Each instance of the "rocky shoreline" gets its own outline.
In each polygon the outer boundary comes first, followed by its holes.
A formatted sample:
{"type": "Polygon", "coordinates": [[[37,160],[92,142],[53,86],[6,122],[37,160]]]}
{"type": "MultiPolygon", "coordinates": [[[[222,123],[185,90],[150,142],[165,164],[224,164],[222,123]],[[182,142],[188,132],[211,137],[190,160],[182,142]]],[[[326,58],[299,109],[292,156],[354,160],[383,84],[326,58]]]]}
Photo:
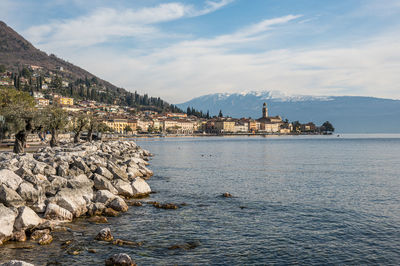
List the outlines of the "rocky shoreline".
{"type": "Polygon", "coordinates": [[[102,215],[113,216],[128,210],[127,199],[145,196],[152,192],[145,180],[152,176],[153,172],[146,167],[151,154],[147,151],[142,149],[132,141],[115,141],[101,142],[95,142],[75,144],[65,144],[61,146],[52,148],[48,147],[42,148],[34,153],[15,154],[11,153],[0,153],[0,246],[7,241],[15,241],[22,242],[30,239],[41,245],[51,244],[52,240],[51,232],[55,228],[78,217],[87,217],[98,218],[102,215]]]}

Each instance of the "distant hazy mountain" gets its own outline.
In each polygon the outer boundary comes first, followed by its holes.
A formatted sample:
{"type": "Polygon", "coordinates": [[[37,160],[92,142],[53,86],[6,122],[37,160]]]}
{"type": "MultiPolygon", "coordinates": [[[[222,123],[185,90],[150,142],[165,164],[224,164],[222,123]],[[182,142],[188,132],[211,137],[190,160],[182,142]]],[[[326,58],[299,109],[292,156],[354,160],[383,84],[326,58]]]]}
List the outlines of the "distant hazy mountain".
{"type": "Polygon", "coordinates": [[[385,99],[369,97],[347,96],[332,96],[326,97],[304,96],[290,96],[274,91],[261,92],[212,94],[198,97],[177,106],[185,110],[189,106],[204,112],[210,111],[210,115],[217,115],[220,109],[225,116],[239,117],[248,117],[257,118],[261,117],[261,109],[264,102],[268,104],[270,115],[279,115],[284,119],[291,121],[299,120],[301,122],[313,122],[319,125],[328,120],[335,126],[337,132],[348,133],[400,133],[400,100],[385,99]]]}

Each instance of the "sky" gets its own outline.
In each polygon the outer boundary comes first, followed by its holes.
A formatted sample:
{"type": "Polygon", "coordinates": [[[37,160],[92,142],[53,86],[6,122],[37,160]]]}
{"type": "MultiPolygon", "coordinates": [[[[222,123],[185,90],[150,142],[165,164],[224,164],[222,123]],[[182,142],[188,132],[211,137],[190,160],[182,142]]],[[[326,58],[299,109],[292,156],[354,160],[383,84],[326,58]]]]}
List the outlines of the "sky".
{"type": "Polygon", "coordinates": [[[400,99],[400,1],[396,0],[180,0],[170,1],[148,0],[1,0],[0,18],[38,48],[75,64],[102,78],[128,90],[161,97],[172,103],[180,103],[205,94],[273,90],[292,95],[319,95],[324,96],[345,95],[369,96],[400,99]]]}

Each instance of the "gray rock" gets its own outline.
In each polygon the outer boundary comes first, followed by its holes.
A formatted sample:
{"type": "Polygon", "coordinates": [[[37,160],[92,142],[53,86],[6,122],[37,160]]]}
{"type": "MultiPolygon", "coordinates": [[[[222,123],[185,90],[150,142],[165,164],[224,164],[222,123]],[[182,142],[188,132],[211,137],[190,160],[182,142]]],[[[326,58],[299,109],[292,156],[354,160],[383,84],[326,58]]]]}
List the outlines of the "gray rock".
{"type": "Polygon", "coordinates": [[[67,177],[68,183],[68,187],[73,188],[78,188],[76,189],[87,187],[93,187],[93,181],[88,178],[85,174],[81,174],[76,176],[71,176],[67,177]]]}
{"type": "Polygon", "coordinates": [[[105,204],[106,204],[113,200],[116,196],[107,190],[98,190],[96,194],[94,200],[95,202],[99,202],[105,204]]]}
{"type": "Polygon", "coordinates": [[[24,261],[16,260],[13,260],[0,264],[0,266],[35,266],[34,264],[28,263],[24,261]]]}
{"type": "Polygon", "coordinates": [[[59,176],[53,175],[52,175],[48,177],[49,182],[50,180],[50,185],[46,190],[46,195],[50,196],[54,196],[60,189],[65,188],[67,187],[68,183],[67,179],[59,176]]]}
{"type": "Polygon", "coordinates": [[[13,228],[15,219],[17,215],[17,213],[6,207],[2,204],[0,202],[0,245],[12,237],[13,233],[13,228]]]}
{"type": "Polygon", "coordinates": [[[57,169],[57,175],[63,177],[67,176],[69,171],[69,164],[67,163],[63,164],[60,164],[57,169]]]}
{"type": "Polygon", "coordinates": [[[52,203],[49,203],[47,206],[44,216],[46,219],[64,221],[72,221],[73,217],[73,214],[69,211],[64,208],[61,207],[56,204],[52,203]]]}
{"type": "Polygon", "coordinates": [[[116,211],[122,212],[126,212],[128,210],[128,206],[124,200],[120,197],[117,196],[116,198],[111,201],[107,204],[107,207],[114,209],[116,211]]]}
{"type": "Polygon", "coordinates": [[[106,207],[103,203],[97,202],[95,203],[91,203],[88,207],[88,214],[91,216],[97,215],[101,215],[106,207]]]}
{"type": "Polygon", "coordinates": [[[107,179],[111,180],[113,179],[113,175],[107,168],[100,166],[96,169],[96,173],[107,178],[107,179]]]}
{"type": "Polygon", "coordinates": [[[3,183],[0,187],[0,203],[3,203],[5,206],[10,207],[18,207],[23,205],[24,203],[24,201],[15,190],[11,189],[5,185],[3,183]]]}
{"type": "Polygon", "coordinates": [[[127,197],[131,197],[134,195],[132,187],[130,183],[122,180],[120,179],[116,179],[112,182],[117,191],[118,191],[118,195],[121,195],[127,197]]]}
{"type": "Polygon", "coordinates": [[[38,225],[42,222],[42,220],[33,210],[26,206],[24,206],[17,209],[19,213],[15,221],[14,225],[14,229],[17,231],[23,230],[30,229],[38,225]]]}
{"type": "Polygon", "coordinates": [[[45,169],[44,167],[44,175],[48,176],[52,175],[56,175],[57,173],[56,169],[53,167],[49,165],[46,165],[45,169]]]}
{"type": "Polygon", "coordinates": [[[128,176],[126,172],[119,168],[118,165],[115,164],[111,162],[109,162],[107,167],[108,169],[113,174],[114,178],[120,178],[118,179],[128,180],[128,176]]]}
{"type": "Polygon", "coordinates": [[[24,178],[26,176],[32,176],[33,174],[31,170],[27,165],[24,165],[18,169],[15,173],[22,178],[24,178]]]}
{"type": "Polygon", "coordinates": [[[32,171],[32,173],[36,175],[37,174],[43,174],[45,173],[45,169],[47,165],[47,164],[41,162],[37,162],[35,166],[32,171]]]}
{"type": "Polygon", "coordinates": [[[10,188],[16,190],[18,187],[23,181],[23,179],[13,172],[7,169],[4,169],[0,170],[0,185],[3,184],[7,185],[10,188]]]}
{"type": "Polygon", "coordinates": [[[17,190],[17,193],[20,195],[23,200],[27,202],[27,204],[31,204],[31,205],[37,202],[45,200],[44,199],[44,194],[41,187],[38,189],[35,188],[31,183],[27,182],[22,182],[17,190]]]}
{"type": "Polygon", "coordinates": [[[75,217],[79,217],[87,212],[87,206],[90,202],[93,197],[93,193],[92,189],[76,189],[62,188],[57,194],[55,198],[56,204],[66,209],[72,213],[75,217]]]}
{"type": "Polygon", "coordinates": [[[83,159],[79,157],[75,157],[73,158],[74,162],[73,165],[80,169],[85,173],[89,173],[90,171],[90,169],[83,160],[83,159]]]}
{"type": "Polygon", "coordinates": [[[146,195],[150,193],[151,193],[151,189],[149,185],[141,178],[137,176],[131,184],[133,191],[134,196],[137,196],[146,195]]]}
{"type": "Polygon", "coordinates": [[[109,180],[104,177],[100,175],[95,173],[93,176],[94,187],[98,190],[107,190],[111,192],[113,194],[118,194],[118,190],[115,188],[114,187],[109,180]]]}

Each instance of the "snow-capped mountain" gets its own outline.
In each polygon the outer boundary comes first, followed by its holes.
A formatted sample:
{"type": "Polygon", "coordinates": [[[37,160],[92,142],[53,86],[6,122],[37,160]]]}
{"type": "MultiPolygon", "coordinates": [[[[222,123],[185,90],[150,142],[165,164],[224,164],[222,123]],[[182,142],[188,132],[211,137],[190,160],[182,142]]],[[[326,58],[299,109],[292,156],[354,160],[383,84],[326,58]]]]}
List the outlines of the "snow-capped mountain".
{"type": "Polygon", "coordinates": [[[337,132],[370,133],[400,133],[400,100],[384,99],[371,97],[349,96],[320,96],[290,95],[277,91],[268,91],[254,92],[235,93],[217,93],[198,97],[177,106],[185,110],[188,106],[205,112],[209,111],[211,115],[217,115],[220,109],[226,115],[239,118],[244,117],[260,118],[262,105],[265,101],[268,105],[270,115],[279,115],[284,119],[291,121],[299,120],[301,122],[314,122],[319,125],[328,120],[336,127],[337,132]]]}

